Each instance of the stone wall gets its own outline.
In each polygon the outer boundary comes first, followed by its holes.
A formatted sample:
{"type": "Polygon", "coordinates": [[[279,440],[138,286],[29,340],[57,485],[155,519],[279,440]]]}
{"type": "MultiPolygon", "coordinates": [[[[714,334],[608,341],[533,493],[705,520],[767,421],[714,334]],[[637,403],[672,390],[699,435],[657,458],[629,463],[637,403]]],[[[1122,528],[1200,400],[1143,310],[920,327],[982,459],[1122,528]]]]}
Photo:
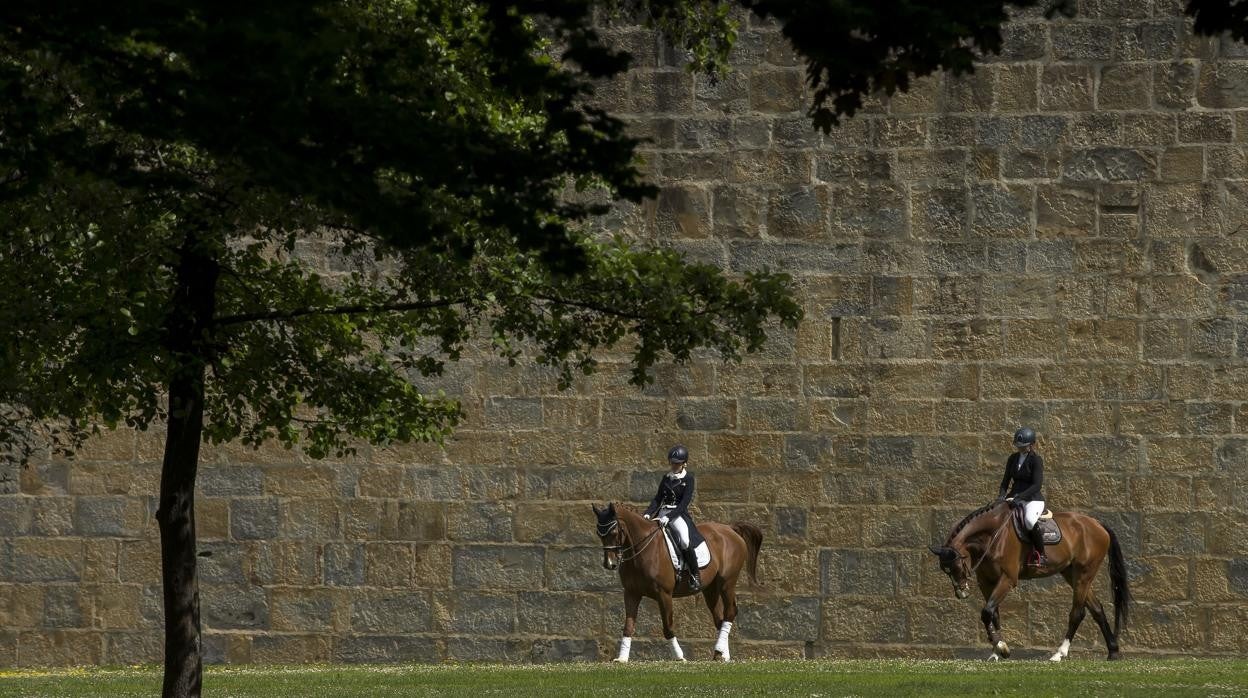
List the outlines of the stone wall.
{"type": "MultiPolygon", "coordinates": [[[[977,604],[956,601],[926,550],[962,513],[994,497],[1011,431],[1024,422],[1039,428],[1052,507],[1092,512],[1116,530],[1125,547],[1138,604],[1123,643],[1128,654],[1243,654],[1248,643],[1248,285],[1248,47],[1190,36],[1175,0],[1084,0],[1077,20],[1053,23],[1025,15],[1008,27],[1004,52],[965,79],[926,78],[909,94],[875,104],[828,136],[815,134],[804,117],[803,73],[773,26],[744,27],[732,74],[717,84],[690,76],[650,32],[620,26],[611,33],[638,56],[637,68],[601,96],[650,137],[646,164],[665,189],[655,203],[617,210],[603,226],[673,245],[736,272],[767,266],[794,273],[808,316],[797,333],[779,333],[763,354],[736,366],[710,361],[662,369],[658,384],[641,392],[626,385],[626,366],[613,363],[569,392],[558,392],[550,376],[473,358],[451,368],[442,386],[463,395],[470,417],[449,448],[366,449],[348,462],[313,462],[283,450],[210,449],[198,480],[203,617],[210,660],[240,662],[602,659],[613,654],[623,609],[615,578],[601,567],[589,503],[648,499],[671,443],[687,443],[699,478],[698,518],[758,522],[766,532],[761,568],[767,585],[744,593],[734,652],[744,658],[982,653],[977,604]]],[[[76,463],[47,462],[0,479],[0,665],[151,662],[160,656],[159,548],[153,520],[161,435],[118,433],[99,440],[76,463]]],[[[1027,584],[1001,612],[1006,636],[1016,647],[1053,648],[1064,630],[1070,594],[1060,582],[1027,584]]],[[[709,653],[712,631],[700,601],[678,603],[680,633],[698,657],[709,653]]],[[[634,657],[665,657],[652,605],[646,604],[634,657]]],[[[1099,654],[1100,640],[1090,620],[1077,637],[1074,653],[1099,654]]]]}

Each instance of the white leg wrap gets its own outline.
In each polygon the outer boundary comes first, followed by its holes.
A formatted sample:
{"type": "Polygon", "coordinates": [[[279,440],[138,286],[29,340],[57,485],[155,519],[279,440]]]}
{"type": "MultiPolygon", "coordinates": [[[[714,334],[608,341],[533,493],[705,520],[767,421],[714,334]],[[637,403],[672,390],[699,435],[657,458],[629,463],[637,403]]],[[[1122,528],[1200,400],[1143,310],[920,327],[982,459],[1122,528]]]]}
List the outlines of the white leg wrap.
{"type": "Polygon", "coordinates": [[[1061,644],[1055,653],[1050,658],[1051,661],[1059,662],[1068,656],[1068,654],[1070,643],[1070,639],[1065,639],[1061,644]]]}
{"type": "Polygon", "coordinates": [[[729,636],[732,626],[732,622],[724,621],[720,628],[718,638],[715,647],[715,651],[721,654],[723,660],[727,662],[730,658],[729,647],[729,636]]]}
{"type": "Polygon", "coordinates": [[[618,655],[615,661],[620,662],[628,662],[631,648],[631,637],[623,636],[621,638],[618,655]]]}
{"type": "Polygon", "coordinates": [[[684,661],[685,659],[684,655],[677,638],[673,636],[670,641],[674,658],[678,661],[684,661]]]}

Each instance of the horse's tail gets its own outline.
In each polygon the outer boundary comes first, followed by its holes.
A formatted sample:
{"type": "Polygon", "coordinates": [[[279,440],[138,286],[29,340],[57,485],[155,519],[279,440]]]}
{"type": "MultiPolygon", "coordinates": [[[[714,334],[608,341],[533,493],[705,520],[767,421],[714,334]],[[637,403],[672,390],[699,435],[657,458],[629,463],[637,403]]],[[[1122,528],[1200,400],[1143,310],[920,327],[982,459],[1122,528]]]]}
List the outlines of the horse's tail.
{"type": "Polygon", "coordinates": [[[730,527],[746,541],[747,553],[746,567],[751,580],[755,584],[761,585],[757,572],[758,560],[763,538],[763,533],[758,527],[752,524],[740,522],[736,522],[730,527]]]}
{"type": "Polygon", "coordinates": [[[1109,533],[1110,543],[1109,553],[1110,561],[1110,573],[1115,611],[1115,622],[1114,635],[1118,636],[1121,628],[1125,626],[1128,618],[1131,596],[1128,583],[1126,564],[1118,538],[1112,529],[1102,523],[1102,527],[1109,533]]]}

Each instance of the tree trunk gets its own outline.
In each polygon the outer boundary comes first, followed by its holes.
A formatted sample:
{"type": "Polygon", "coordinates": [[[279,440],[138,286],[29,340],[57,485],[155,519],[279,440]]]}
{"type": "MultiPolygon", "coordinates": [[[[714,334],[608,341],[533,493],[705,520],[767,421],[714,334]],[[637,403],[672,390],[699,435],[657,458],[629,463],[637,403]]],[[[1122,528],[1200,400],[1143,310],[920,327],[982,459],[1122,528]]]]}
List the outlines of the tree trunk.
{"type": "Polygon", "coordinates": [[[193,235],[183,247],[165,342],[174,363],[168,389],[169,413],[161,480],[160,504],[157,514],[161,539],[163,596],[165,623],[165,654],[163,696],[170,698],[198,697],[201,693],[202,657],[194,501],[196,472],[202,435],[206,353],[203,341],[212,321],[218,268],[215,261],[201,252],[193,235]]]}

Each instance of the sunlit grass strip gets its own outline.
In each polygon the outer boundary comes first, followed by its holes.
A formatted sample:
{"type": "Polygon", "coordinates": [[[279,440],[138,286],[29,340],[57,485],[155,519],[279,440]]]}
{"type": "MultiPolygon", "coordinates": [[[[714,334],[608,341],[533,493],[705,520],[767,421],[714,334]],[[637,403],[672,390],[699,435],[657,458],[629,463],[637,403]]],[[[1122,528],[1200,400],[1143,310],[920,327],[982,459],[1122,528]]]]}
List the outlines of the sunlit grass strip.
{"type": "MultiPolygon", "coordinates": [[[[721,665],[708,662],[639,662],[624,666],[600,663],[521,665],[510,664],[314,665],[280,666],[235,665],[207,667],[205,674],[205,695],[275,698],[282,696],[505,695],[509,696],[616,695],[638,696],[677,695],[962,696],[968,695],[1089,696],[1248,696],[1248,660],[1131,660],[1113,663],[1097,660],[1077,660],[1056,664],[1038,661],[989,662],[899,659],[895,660],[759,661],[721,665]]],[[[0,696],[148,696],[158,691],[160,675],[156,666],[93,669],[0,669],[0,696]]]]}

